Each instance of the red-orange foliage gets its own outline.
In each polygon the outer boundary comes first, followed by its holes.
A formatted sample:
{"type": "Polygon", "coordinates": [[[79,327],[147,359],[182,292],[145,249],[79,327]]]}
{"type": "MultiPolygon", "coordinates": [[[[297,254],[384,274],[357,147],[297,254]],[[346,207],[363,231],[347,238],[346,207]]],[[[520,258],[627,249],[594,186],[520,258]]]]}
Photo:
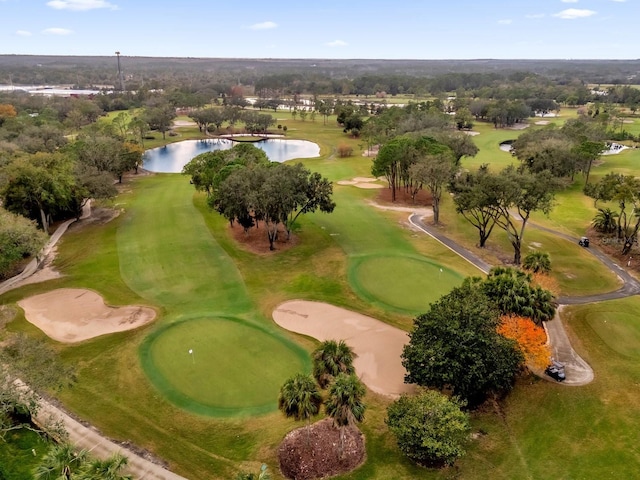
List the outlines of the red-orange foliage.
{"type": "Polygon", "coordinates": [[[18,114],[17,113],[14,106],[9,104],[0,104],[0,118],[9,118],[14,117],[18,114]]]}
{"type": "Polygon", "coordinates": [[[546,333],[543,328],[538,326],[530,318],[514,315],[503,315],[501,318],[501,323],[498,327],[498,333],[507,338],[515,340],[523,353],[526,363],[540,369],[544,369],[549,364],[551,355],[549,347],[546,343],[547,339],[546,333]]]}

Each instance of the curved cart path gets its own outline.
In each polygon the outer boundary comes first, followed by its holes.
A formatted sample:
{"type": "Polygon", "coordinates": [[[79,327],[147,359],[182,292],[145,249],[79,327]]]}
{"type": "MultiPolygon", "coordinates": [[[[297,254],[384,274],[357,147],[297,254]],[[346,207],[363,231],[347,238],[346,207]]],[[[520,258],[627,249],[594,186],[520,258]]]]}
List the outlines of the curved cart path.
{"type": "MultiPolygon", "coordinates": [[[[585,385],[594,379],[594,372],[587,362],[579,356],[572,346],[562,323],[560,313],[563,306],[568,305],[584,304],[629,297],[640,293],[640,282],[608,257],[601,251],[591,246],[588,251],[598,259],[622,280],[624,286],[615,291],[586,296],[567,296],[558,298],[559,307],[552,322],[545,322],[545,328],[547,332],[554,359],[565,364],[566,380],[561,384],[571,386],[585,385]]],[[[432,226],[424,223],[421,215],[415,213],[409,216],[409,222],[415,227],[441,243],[471,263],[484,273],[488,273],[491,266],[474,254],[443,234],[432,226]]],[[[530,223],[531,227],[547,232],[577,244],[579,239],[551,229],[530,223]]],[[[546,375],[541,374],[542,378],[549,379],[546,375]]]]}

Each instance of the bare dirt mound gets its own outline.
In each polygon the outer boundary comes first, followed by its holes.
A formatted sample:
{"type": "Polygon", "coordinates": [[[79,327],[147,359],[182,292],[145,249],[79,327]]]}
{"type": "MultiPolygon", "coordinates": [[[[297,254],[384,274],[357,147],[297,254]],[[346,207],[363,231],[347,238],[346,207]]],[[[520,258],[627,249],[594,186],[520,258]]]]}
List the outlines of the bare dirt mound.
{"type": "Polygon", "coordinates": [[[396,192],[396,199],[394,203],[392,200],[392,193],[391,189],[386,187],[380,190],[378,196],[377,194],[376,202],[383,205],[395,205],[413,207],[423,207],[432,205],[432,196],[427,190],[423,189],[418,192],[414,199],[412,199],[410,193],[403,189],[398,189],[396,192]]]}
{"type": "Polygon", "coordinates": [[[26,298],[18,302],[19,306],[24,309],[26,319],[40,329],[52,339],[65,343],[75,343],[102,335],[134,329],[153,321],[157,315],[152,308],[139,306],[112,307],[105,305],[103,298],[92,290],[64,288],[26,298]]]}
{"type": "Polygon", "coordinates": [[[323,478],[348,472],[355,469],[363,463],[366,457],[365,441],[364,436],[356,427],[347,427],[344,431],[344,438],[341,442],[339,429],[334,426],[332,419],[324,419],[310,426],[297,429],[286,435],[278,450],[278,458],[282,474],[289,479],[304,480],[323,478]]]}
{"type": "Polygon", "coordinates": [[[243,227],[236,222],[230,227],[231,234],[235,241],[248,251],[259,254],[266,255],[275,253],[278,251],[285,251],[298,245],[298,236],[292,233],[288,240],[286,232],[282,227],[279,229],[277,238],[274,244],[275,251],[270,250],[269,242],[266,229],[263,222],[258,222],[258,226],[250,228],[245,232],[243,227]]]}

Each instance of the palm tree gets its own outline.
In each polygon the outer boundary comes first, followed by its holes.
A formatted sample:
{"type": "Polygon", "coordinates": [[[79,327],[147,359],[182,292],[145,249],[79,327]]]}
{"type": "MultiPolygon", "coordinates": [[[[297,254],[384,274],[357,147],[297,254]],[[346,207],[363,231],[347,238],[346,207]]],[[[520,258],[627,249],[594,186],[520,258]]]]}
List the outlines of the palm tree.
{"type": "Polygon", "coordinates": [[[128,458],[120,453],[116,453],[105,460],[96,459],[88,463],[79,476],[79,480],[132,480],[132,476],[123,474],[121,471],[125,468],[128,463],[128,458]]]}
{"type": "Polygon", "coordinates": [[[612,233],[616,231],[617,225],[617,219],[620,215],[618,213],[613,211],[609,208],[599,208],[598,211],[599,213],[593,218],[592,224],[597,231],[604,233],[612,233]]]}
{"type": "Polygon", "coordinates": [[[523,261],[523,269],[536,273],[540,272],[541,273],[548,274],[551,270],[551,262],[548,253],[535,251],[526,255],[523,261]]]}
{"type": "Polygon", "coordinates": [[[366,392],[365,387],[355,374],[346,374],[342,373],[336,377],[329,391],[329,397],[325,404],[326,413],[333,419],[335,425],[340,428],[341,446],[341,453],[344,448],[344,430],[347,426],[351,426],[363,420],[366,407],[362,400],[366,392]]]}
{"type": "Polygon", "coordinates": [[[34,480],[68,480],[74,477],[77,472],[79,472],[86,461],[88,455],[86,450],[77,451],[71,444],[66,443],[53,446],[43,458],[41,462],[34,471],[34,480]]]}
{"type": "Polygon", "coordinates": [[[278,399],[278,405],[280,410],[288,417],[293,417],[297,420],[307,420],[307,427],[309,423],[311,417],[317,414],[322,403],[322,399],[317,386],[314,380],[311,376],[298,373],[286,381],[281,388],[278,399]]]}
{"type": "Polygon", "coordinates": [[[322,389],[326,388],[333,379],[341,373],[350,375],[356,372],[353,366],[353,361],[356,356],[351,348],[341,339],[338,343],[334,340],[328,340],[321,343],[319,347],[315,349],[312,354],[313,362],[313,375],[322,389]]]}

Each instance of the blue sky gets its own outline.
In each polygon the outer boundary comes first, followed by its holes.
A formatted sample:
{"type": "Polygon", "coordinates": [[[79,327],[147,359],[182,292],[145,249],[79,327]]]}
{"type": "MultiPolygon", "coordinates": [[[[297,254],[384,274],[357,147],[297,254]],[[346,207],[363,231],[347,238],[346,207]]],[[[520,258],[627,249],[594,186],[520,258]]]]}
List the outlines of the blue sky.
{"type": "Polygon", "coordinates": [[[191,0],[0,0],[0,54],[111,55],[117,50],[124,56],[152,56],[258,58],[461,59],[489,58],[630,59],[640,58],[637,36],[640,13],[639,0],[407,0],[403,2],[384,0],[277,0],[273,1],[191,0]]]}

